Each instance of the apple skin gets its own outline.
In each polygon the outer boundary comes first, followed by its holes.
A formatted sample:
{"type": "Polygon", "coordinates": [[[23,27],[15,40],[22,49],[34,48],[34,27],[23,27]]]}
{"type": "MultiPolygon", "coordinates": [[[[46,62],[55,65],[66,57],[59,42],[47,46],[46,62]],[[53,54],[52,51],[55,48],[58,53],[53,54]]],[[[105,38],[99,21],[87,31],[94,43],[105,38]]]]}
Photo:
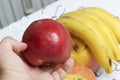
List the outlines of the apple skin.
{"type": "Polygon", "coordinates": [[[81,77],[86,78],[88,80],[96,80],[96,77],[93,71],[85,65],[80,63],[76,61],[75,60],[74,65],[70,71],[69,74],[72,74],[77,75],[81,77]]]}
{"type": "Polygon", "coordinates": [[[23,53],[23,57],[26,59],[29,64],[33,66],[37,66],[53,64],[64,64],[66,61],[70,56],[71,51],[72,49],[72,45],[71,38],[70,34],[66,28],[59,23],[54,20],[50,19],[42,19],[40,20],[39,20],[32,22],[28,28],[26,30],[23,35],[22,41],[26,43],[27,43],[27,48],[26,50],[21,53],[23,53]]]}

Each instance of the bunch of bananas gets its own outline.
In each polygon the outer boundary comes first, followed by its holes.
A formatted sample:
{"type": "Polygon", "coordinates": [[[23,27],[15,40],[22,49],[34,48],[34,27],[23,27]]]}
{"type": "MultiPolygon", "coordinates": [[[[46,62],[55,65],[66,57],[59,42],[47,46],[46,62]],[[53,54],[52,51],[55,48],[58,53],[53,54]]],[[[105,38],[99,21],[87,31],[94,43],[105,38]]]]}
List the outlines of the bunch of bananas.
{"type": "MultiPolygon", "coordinates": [[[[57,21],[66,27],[70,32],[72,37],[73,43],[73,44],[75,43],[80,46],[79,47],[78,49],[76,46],[73,46],[74,49],[73,52],[77,50],[78,53],[83,53],[81,52],[85,51],[88,53],[90,52],[94,57],[96,60],[100,65],[100,66],[104,68],[104,69],[107,73],[111,73],[112,71],[112,65],[114,60],[116,61],[120,61],[120,52],[119,48],[120,38],[120,21],[117,17],[112,14],[101,8],[95,7],[86,7],[75,11],[69,12],[62,15],[57,19],[57,21]],[[76,38],[78,39],[75,39],[76,38]],[[77,41],[78,40],[80,41],[77,41]]],[[[71,56],[74,58],[74,55],[71,56]]],[[[78,56],[79,58],[79,55],[78,56]]]]}

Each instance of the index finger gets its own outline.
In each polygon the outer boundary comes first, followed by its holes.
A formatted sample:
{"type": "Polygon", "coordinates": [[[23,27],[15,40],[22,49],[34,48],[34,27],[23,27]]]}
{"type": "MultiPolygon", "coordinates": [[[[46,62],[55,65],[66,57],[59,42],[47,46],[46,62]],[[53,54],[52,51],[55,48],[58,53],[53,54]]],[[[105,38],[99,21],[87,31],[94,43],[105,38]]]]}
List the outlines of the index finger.
{"type": "Polygon", "coordinates": [[[70,58],[66,61],[66,63],[61,67],[64,69],[67,74],[73,66],[74,64],[74,60],[70,58]]]}

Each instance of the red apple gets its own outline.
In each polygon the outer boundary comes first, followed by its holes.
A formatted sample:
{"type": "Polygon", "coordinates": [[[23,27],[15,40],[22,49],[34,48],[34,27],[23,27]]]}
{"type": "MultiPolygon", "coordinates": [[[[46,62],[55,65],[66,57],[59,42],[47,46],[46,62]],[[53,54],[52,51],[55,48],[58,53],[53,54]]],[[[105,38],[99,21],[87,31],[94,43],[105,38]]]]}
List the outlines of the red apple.
{"type": "Polygon", "coordinates": [[[70,34],[66,28],[54,20],[50,19],[40,19],[42,20],[38,20],[31,23],[30,25],[26,30],[23,35],[22,41],[26,43],[27,43],[27,48],[24,52],[23,50],[23,55],[24,57],[27,61],[29,63],[33,66],[37,66],[50,64],[61,64],[65,63],[65,62],[70,56],[70,55],[72,48],[71,38],[70,34]]]}

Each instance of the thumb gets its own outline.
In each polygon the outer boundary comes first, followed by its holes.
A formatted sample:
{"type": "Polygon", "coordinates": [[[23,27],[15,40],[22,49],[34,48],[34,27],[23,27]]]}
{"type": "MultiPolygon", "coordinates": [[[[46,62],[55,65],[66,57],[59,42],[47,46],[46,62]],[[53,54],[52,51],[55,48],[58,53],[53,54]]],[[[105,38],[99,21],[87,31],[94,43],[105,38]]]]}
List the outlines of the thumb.
{"type": "Polygon", "coordinates": [[[16,53],[18,53],[26,49],[27,48],[27,44],[22,42],[19,42],[14,39],[11,37],[6,37],[1,41],[0,46],[4,49],[5,47],[5,50],[10,50],[11,52],[11,50],[16,53]]]}

